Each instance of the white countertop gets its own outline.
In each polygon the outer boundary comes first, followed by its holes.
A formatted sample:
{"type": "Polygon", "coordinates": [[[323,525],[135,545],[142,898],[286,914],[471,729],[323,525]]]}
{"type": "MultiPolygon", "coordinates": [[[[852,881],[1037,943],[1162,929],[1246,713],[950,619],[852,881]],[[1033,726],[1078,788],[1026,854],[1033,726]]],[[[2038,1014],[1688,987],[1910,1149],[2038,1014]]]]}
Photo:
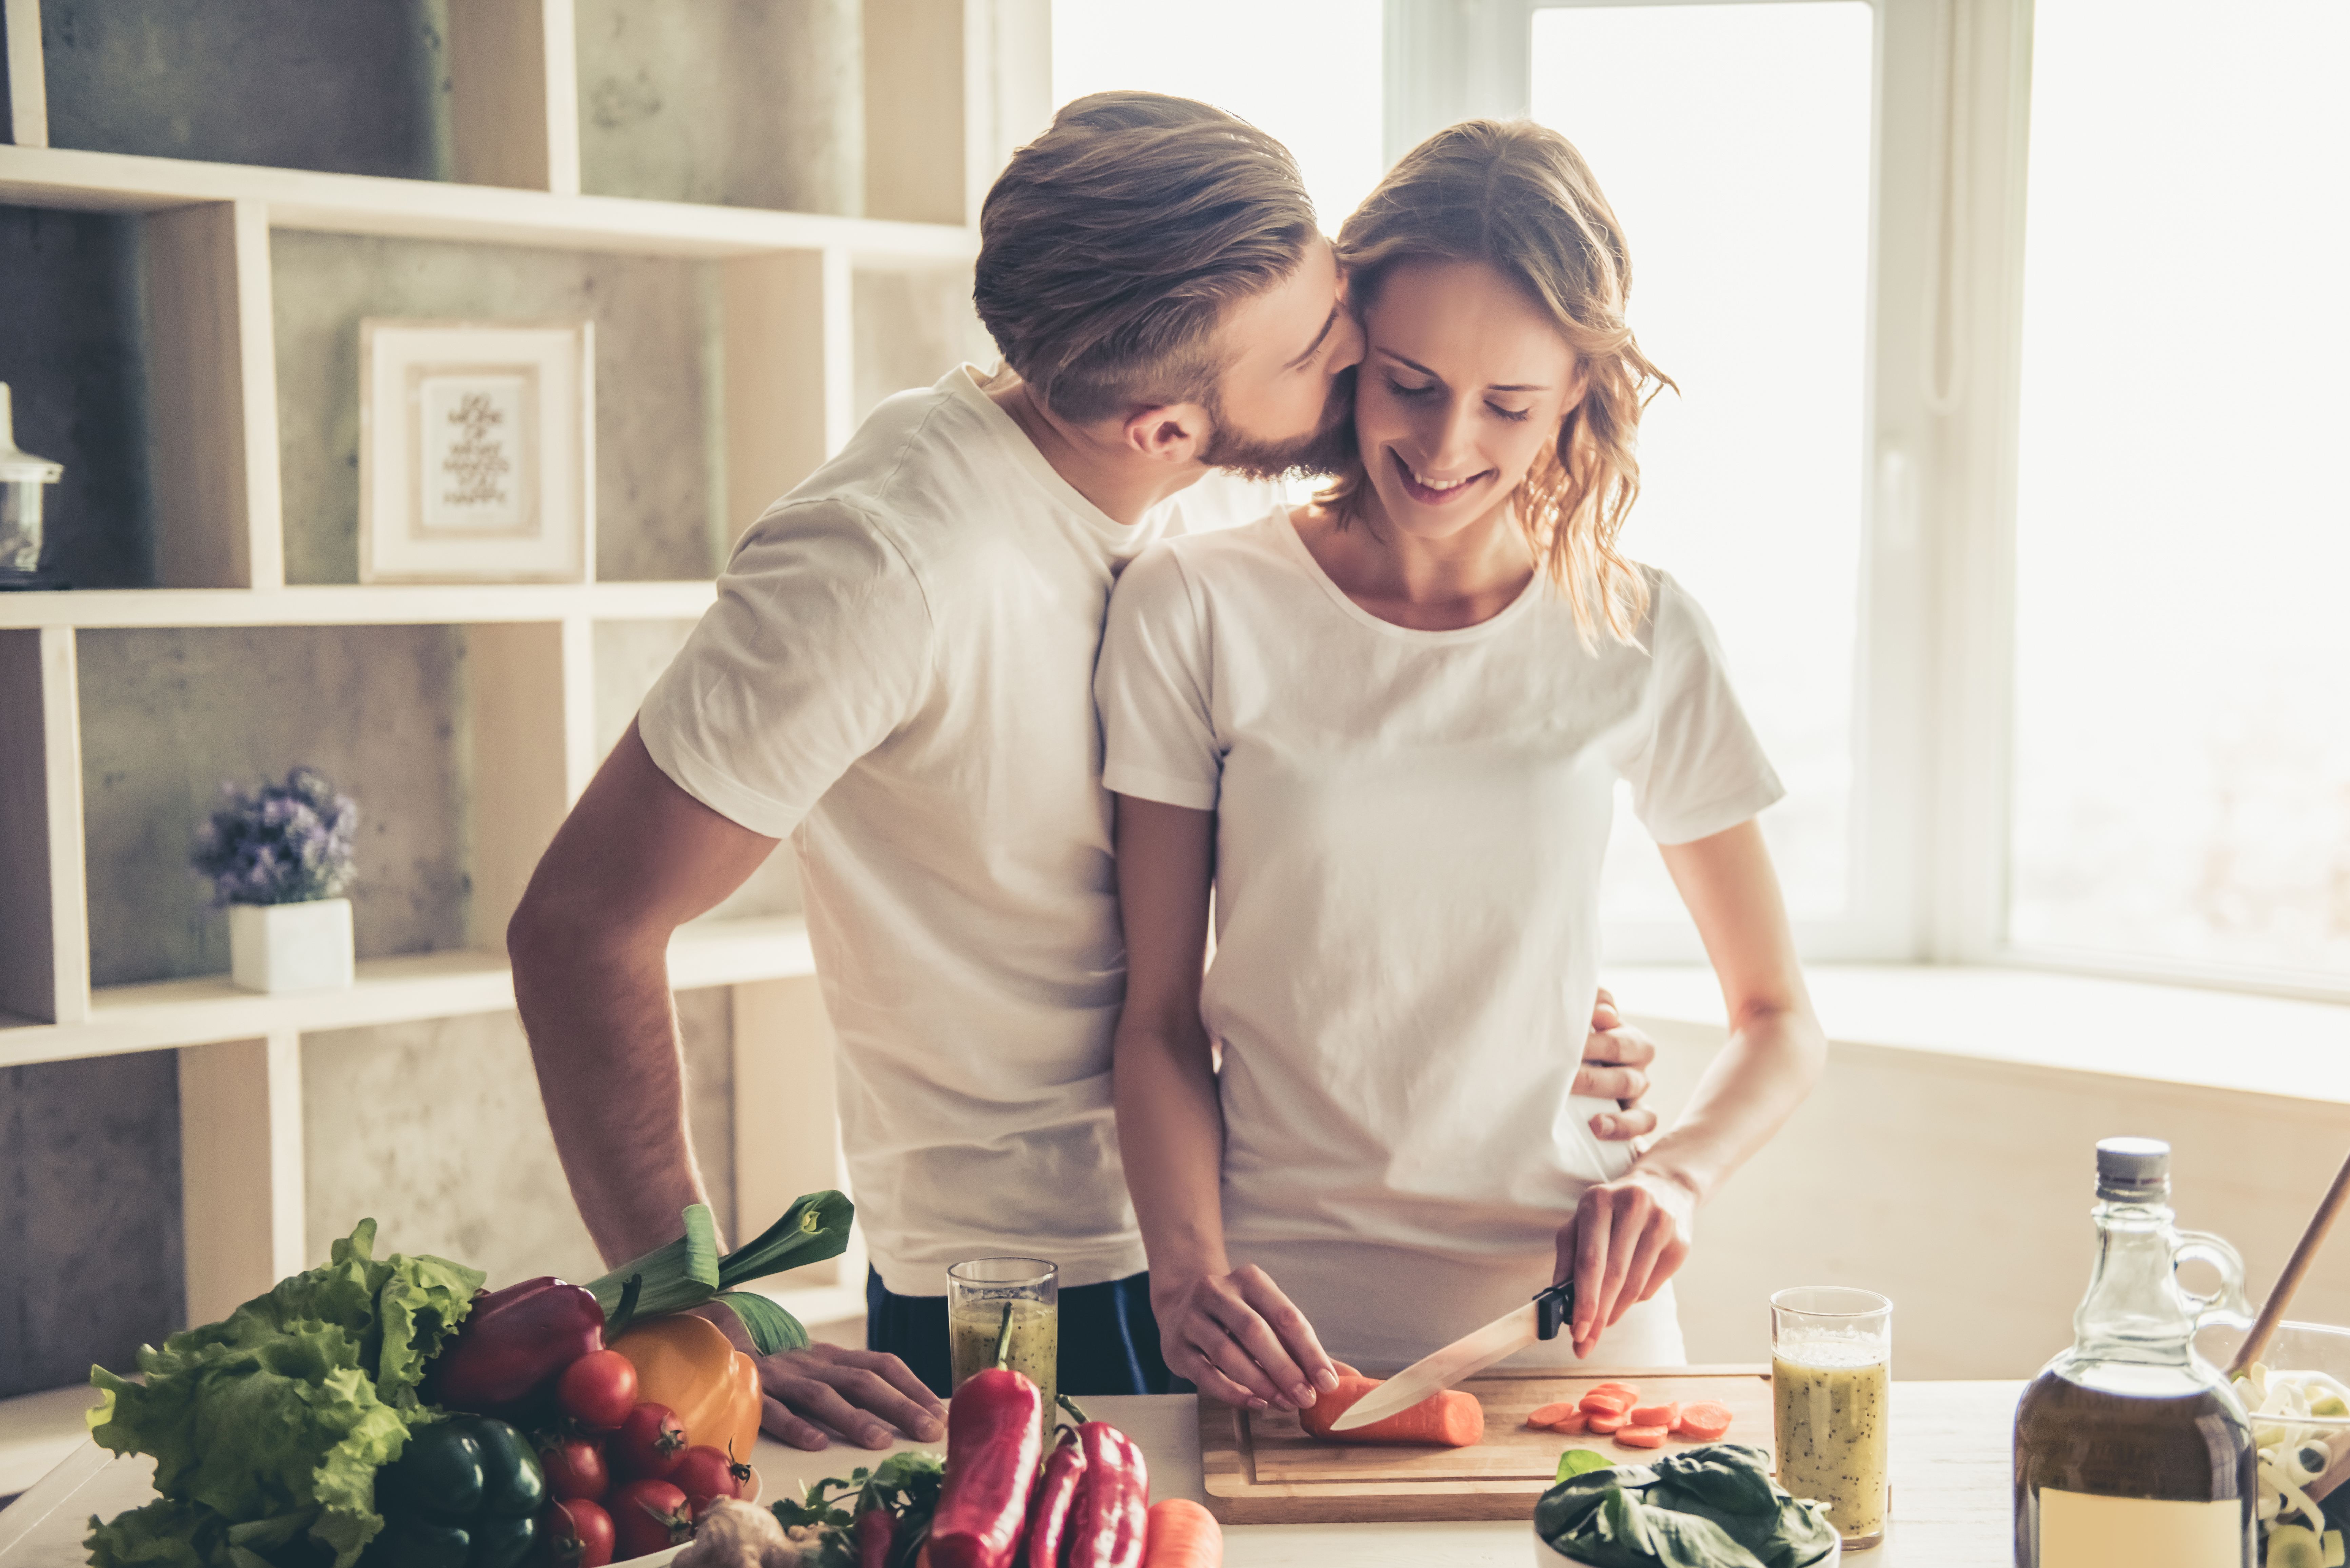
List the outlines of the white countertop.
{"type": "MultiPolygon", "coordinates": [[[[1884,1547],[1852,1558],[1853,1568],[1986,1568],[2009,1557],[2009,1434],[2019,1383],[1895,1383],[1893,1390],[1893,1518],[1884,1547]]],[[[1361,1568],[1522,1568],[1534,1562],[1531,1530],[1524,1522],[1492,1521],[1232,1527],[1226,1532],[1227,1568],[1320,1568],[1339,1561],[1361,1568]]],[[[79,1568],[88,1516],[109,1516],[151,1500],[151,1460],[114,1459],[87,1443],[0,1516],[0,1568],[79,1568]]],[[[1183,1496],[1204,1501],[1196,1398],[1181,1397],[1088,1397],[1087,1413],[1118,1425],[1139,1443],[1149,1461],[1153,1499],[1183,1496]]],[[[817,1453],[791,1449],[763,1437],[754,1460],[769,1499],[874,1461],[885,1452],[838,1445],[817,1453]]]]}

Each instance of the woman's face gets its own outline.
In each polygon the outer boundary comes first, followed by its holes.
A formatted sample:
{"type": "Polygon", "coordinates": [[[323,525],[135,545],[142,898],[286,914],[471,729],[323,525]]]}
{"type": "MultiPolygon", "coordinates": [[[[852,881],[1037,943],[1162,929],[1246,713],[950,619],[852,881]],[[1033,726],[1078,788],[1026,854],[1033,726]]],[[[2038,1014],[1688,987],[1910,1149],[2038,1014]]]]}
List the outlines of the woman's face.
{"type": "Polygon", "coordinates": [[[1408,263],[1390,274],[1364,323],[1367,342],[1357,388],[1356,423],[1360,452],[1386,519],[1419,539],[1440,540],[1497,515],[1539,454],[1555,444],[1565,411],[1581,398],[1584,379],[1573,350],[1542,311],[1518,286],[1484,263],[1408,263]]]}

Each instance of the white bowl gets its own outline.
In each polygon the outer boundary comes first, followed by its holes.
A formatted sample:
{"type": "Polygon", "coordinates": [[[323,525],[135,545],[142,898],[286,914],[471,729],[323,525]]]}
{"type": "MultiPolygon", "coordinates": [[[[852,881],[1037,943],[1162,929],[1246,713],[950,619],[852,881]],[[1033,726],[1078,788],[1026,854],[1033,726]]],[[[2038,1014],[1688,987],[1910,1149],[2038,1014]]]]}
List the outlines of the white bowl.
{"type": "MultiPolygon", "coordinates": [[[[1560,1568],[1564,1565],[1573,1565],[1576,1568],[1589,1568],[1584,1560],[1572,1557],[1559,1551],[1536,1534],[1534,1539],[1535,1568],[1560,1568]]],[[[1840,1539],[1832,1547],[1829,1556],[1814,1568],[1836,1568],[1841,1562],[1842,1547],[1840,1539]]]]}

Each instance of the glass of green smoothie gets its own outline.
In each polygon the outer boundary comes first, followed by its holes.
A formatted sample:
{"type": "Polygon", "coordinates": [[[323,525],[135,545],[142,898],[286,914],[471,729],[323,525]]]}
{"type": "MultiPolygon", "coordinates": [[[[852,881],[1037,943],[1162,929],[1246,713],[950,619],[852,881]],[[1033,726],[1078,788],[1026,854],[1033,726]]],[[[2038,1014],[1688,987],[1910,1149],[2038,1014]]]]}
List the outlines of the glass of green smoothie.
{"type": "Polygon", "coordinates": [[[1794,1497],[1821,1501],[1848,1552],[1876,1547],[1884,1538],[1888,1508],[1888,1438],[1891,1301],[1872,1292],[1840,1287],[1808,1287],[1781,1291],[1771,1298],[1773,1393],[1779,1484],[1794,1497]]]}
{"type": "Polygon", "coordinates": [[[997,1257],[962,1262],[948,1269],[949,1317],[951,1379],[955,1389],[978,1372],[1001,1365],[1024,1374],[1043,1394],[1042,1427],[1048,1446],[1055,1422],[1057,1385],[1057,1267],[1054,1262],[1032,1258],[997,1257]]]}

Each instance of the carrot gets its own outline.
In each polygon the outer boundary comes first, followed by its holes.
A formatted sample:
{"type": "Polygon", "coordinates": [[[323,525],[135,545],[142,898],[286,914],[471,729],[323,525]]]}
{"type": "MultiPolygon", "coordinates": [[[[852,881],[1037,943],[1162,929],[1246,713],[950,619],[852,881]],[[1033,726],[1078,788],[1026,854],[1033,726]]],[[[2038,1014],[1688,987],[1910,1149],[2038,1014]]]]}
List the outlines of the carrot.
{"type": "Polygon", "coordinates": [[[1592,1391],[1585,1394],[1578,1402],[1578,1408],[1587,1414],[1622,1415],[1631,1407],[1632,1398],[1609,1392],[1592,1391]]]}
{"type": "Polygon", "coordinates": [[[1689,1440],[1705,1442],[1716,1441],[1728,1431],[1731,1423],[1731,1414],[1726,1407],[1715,1402],[1708,1401],[1690,1404],[1682,1410],[1675,1429],[1676,1435],[1689,1440]]]}
{"type": "Polygon", "coordinates": [[[1222,1540],[1220,1525],[1203,1506],[1188,1499],[1170,1498],[1152,1505],[1148,1512],[1142,1568],[1219,1568],[1222,1562],[1222,1540]]]}
{"type": "Polygon", "coordinates": [[[1610,1381],[1596,1384],[1586,1393],[1603,1392],[1610,1392],[1622,1395],[1628,1400],[1637,1400],[1638,1391],[1630,1386],[1610,1381]]]}
{"type": "Polygon", "coordinates": [[[1576,1407],[1566,1403],[1555,1403],[1537,1407],[1526,1417],[1526,1424],[1533,1427],[1545,1428],[1577,1413],[1576,1407]]]}
{"type": "Polygon", "coordinates": [[[1381,1384],[1379,1379],[1341,1376],[1337,1389],[1319,1395],[1314,1404],[1299,1413],[1300,1424],[1313,1437],[1344,1442],[1368,1442],[1443,1447],[1469,1447],[1482,1441],[1485,1415],[1475,1396],[1456,1390],[1444,1390],[1403,1411],[1366,1427],[1334,1435],[1330,1424],[1381,1384]]]}
{"type": "Polygon", "coordinates": [[[1606,1414],[1593,1414],[1588,1417],[1586,1427],[1587,1431],[1599,1434],[1611,1434],[1618,1432],[1629,1425],[1627,1417],[1621,1414],[1612,1412],[1606,1414]]]}
{"type": "Polygon", "coordinates": [[[1616,1441],[1624,1446],[1646,1449],[1660,1448],[1668,1436],[1668,1428],[1655,1425],[1628,1425],[1615,1433],[1616,1441]]]}
{"type": "Polygon", "coordinates": [[[1579,1435],[1586,1431],[1589,1417],[1579,1411],[1571,1413],[1545,1425],[1549,1430],[1564,1435],[1579,1435]]]}
{"type": "Polygon", "coordinates": [[[1678,1402],[1666,1403],[1635,1407],[1627,1412],[1629,1421],[1636,1426],[1656,1426],[1669,1429],[1678,1424],[1681,1412],[1678,1402]]]}

